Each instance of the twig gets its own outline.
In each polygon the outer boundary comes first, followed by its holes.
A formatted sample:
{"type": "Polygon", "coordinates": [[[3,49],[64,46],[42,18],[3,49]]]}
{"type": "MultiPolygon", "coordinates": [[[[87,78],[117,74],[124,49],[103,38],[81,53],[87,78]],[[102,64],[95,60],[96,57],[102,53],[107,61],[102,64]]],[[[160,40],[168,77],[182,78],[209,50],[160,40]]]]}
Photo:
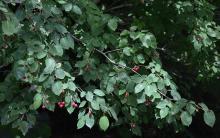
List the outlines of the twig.
{"type": "Polygon", "coordinates": [[[81,40],[73,35],[71,35],[73,38],[75,40],[81,43],[82,43],[81,40]]]}
{"type": "Polygon", "coordinates": [[[9,65],[10,64],[3,64],[5,65],[2,65],[1,64],[0,69],[5,67],[9,65]]]}
{"type": "Polygon", "coordinates": [[[83,92],[82,88],[78,87],[75,88],[80,92],[83,92]]]}
{"type": "Polygon", "coordinates": [[[115,10],[122,8],[134,6],[131,4],[124,4],[122,5],[116,6],[106,10],[106,11],[110,11],[115,10]]]}
{"type": "Polygon", "coordinates": [[[105,54],[118,51],[120,51],[124,48],[120,48],[118,49],[112,50],[105,52],[105,54]]]}
{"type": "Polygon", "coordinates": [[[119,64],[115,62],[111,59],[103,52],[97,49],[95,49],[96,51],[100,53],[104,56],[113,64],[120,67],[129,69],[130,70],[134,72],[140,76],[142,75],[137,72],[133,70],[131,70],[133,69],[125,65],[119,64]]]}
{"type": "Polygon", "coordinates": [[[155,48],[162,51],[166,51],[166,49],[164,48],[155,48]]]}
{"type": "Polygon", "coordinates": [[[156,91],[167,99],[171,101],[175,101],[175,100],[169,97],[163,93],[159,91],[156,91]]]}
{"type": "MultiPolygon", "coordinates": [[[[110,62],[115,65],[119,67],[126,68],[132,71],[140,76],[142,76],[142,75],[135,71],[131,68],[125,65],[119,64],[115,62],[106,55],[108,53],[118,51],[122,49],[117,49],[105,52],[105,53],[95,48],[94,50],[95,50],[101,54],[109,60],[109,62],[110,62]]],[[[157,92],[167,99],[171,101],[176,101],[176,100],[169,97],[163,93],[159,91],[157,91],[157,92]]],[[[82,43],[81,40],[72,35],[73,38],[77,41],[81,43],[82,43]]],[[[202,111],[202,109],[199,105],[195,104],[193,104],[197,109],[201,109],[202,111]]],[[[77,89],[79,92],[83,92],[85,90],[83,90],[79,87],[77,87],[77,89]]],[[[162,51],[166,51],[167,50],[163,47],[162,49],[158,48],[157,49],[162,51]]]]}
{"type": "Polygon", "coordinates": [[[198,109],[203,110],[203,108],[195,103],[190,103],[192,104],[198,109]]]}

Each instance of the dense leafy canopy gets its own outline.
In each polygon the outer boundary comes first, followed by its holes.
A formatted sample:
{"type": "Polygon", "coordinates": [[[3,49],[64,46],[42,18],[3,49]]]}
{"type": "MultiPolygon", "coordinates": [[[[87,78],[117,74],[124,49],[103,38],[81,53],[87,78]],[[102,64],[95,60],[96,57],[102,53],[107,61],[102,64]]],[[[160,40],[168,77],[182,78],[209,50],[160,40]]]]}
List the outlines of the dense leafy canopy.
{"type": "Polygon", "coordinates": [[[178,69],[169,68],[165,69],[163,61],[169,61],[170,66],[181,65],[186,72],[192,72],[197,81],[206,81],[218,76],[220,69],[220,55],[216,43],[220,38],[220,28],[213,20],[214,6],[205,0],[150,0],[145,2],[134,0],[129,2],[133,9],[118,14],[113,11],[117,8],[108,9],[108,5],[103,5],[102,9],[90,0],[0,0],[0,69],[7,68],[4,79],[0,82],[0,116],[2,125],[10,124],[15,128],[20,129],[24,135],[33,127],[36,121],[37,109],[42,106],[53,112],[57,103],[61,101],[65,102],[65,108],[70,114],[74,112],[75,108],[79,108],[77,128],[79,129],[85,126],[91,128],[97,124],[103,131],[107,130],[110,126],[126,124],[131,124],[131,129],[134,134],[141,135],[140,124],[154,122],[159,128],[170,123],[177,131],[184,126],[188,126],[192,123],[194,114],[199,110],[204,111],[204,120],[206,124],[212,127],[215,121],[215,114],[203,103],[199,103],[183,98],[179,93],[184,90],[178,88],[175,82],[181,76],[178,69]]]}

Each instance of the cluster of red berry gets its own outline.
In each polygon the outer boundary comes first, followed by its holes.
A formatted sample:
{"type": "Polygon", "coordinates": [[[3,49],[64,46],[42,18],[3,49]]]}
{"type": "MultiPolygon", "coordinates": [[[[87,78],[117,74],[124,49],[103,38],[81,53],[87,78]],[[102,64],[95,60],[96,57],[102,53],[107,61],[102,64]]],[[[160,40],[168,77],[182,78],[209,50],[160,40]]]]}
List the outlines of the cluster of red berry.
{"type": "Polygon", "coordinates": [[[133,72],[138,72],[140,69],[140,67],[138,66],[134,66],[132,69],[133,72]]]}
{"type": "Polygon", "coordinates": [[[65,102],[63,100],[62,102],[58,102],[58,106],[61,108],[65,107],[65,102]]]}
{"type": "MultiPolygon", "coordinates": [[[[65,107],[65,102],[63,100],[62,102],[58,102],[58,106],[61,108],[65,107]]],[[[72,102],[71,105],[73,108],[77,108],[78,106],[78,104],[74,102],[72,102]]]]}

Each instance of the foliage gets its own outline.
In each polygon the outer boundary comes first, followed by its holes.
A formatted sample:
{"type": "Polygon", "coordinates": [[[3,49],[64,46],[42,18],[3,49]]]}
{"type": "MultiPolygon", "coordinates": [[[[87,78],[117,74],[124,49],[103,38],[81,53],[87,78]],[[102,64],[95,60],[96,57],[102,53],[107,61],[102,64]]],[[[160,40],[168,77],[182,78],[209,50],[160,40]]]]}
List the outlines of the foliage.
{"type": "Polygon", "coordinates": [[[0,69],[7,68],[6,76],[0,84],[1,125],[11,124],[13,128],[18,128],[24,135],[35,125],[37,111],[41,106],[51,111],[55,110],[56,104],[61,102],[60,109],[64,107],[71,115],[77,107],[78,117],[77,129],[86,126],[90,128],[97,124],[104,131],[111,127],[126,124],[130,124],[132,132],[137,135],[141,135],[141,124],[152,123],[159,127],[169,124],[173,125],[176,130],[182,129],[183,126],[189,126],[192,122],[192,117],[200,110],[204,112],[204,122],[213,128],[215,120],[214,112],[203,103],[198,103],[181,97],[180,93],[183,89],[178,89],[175,81],[179,77],[178,70],[164,68],[164,61],[168,61],[173,66],[179,64],[185,68],[187,72],[192,72],[197,81],[207,81],[219,75],[220,69],[220,57],[216,43],[220,38],[220,27],[212,20],[214,6],[205,0],[174,0],[170,1],[164,0],[151,0],[144,3],[137,1],[130,1],[133,10],[127,16],[126,12],[119,14],[106,10],[107,4],[101,9],[92,0],[1,0],[0,5],[0,35],[0,65],[0,69]]]}

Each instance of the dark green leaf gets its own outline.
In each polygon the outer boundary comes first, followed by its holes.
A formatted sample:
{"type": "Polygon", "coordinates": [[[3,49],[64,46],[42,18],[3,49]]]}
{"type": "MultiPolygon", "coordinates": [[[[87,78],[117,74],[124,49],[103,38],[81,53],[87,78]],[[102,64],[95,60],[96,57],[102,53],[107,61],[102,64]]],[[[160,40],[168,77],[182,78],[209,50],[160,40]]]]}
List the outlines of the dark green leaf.
{"type": "Polygon", "coordinates": [[[182,124],[186,126],[189,126],[192,122],[192,117],[188,112],[184,111],[185,112],[182,112],[180,117],[181,117],[182,124]]]}
{"type": "Polygon", "coordinates": [[[213,127],[215,123],[216,120],[214,112],[211,110],[207,111],[205,111],[203,115],[204,120],[207,125],[211,127],[213,127]]]}
{"type": "Polygon", "coordinates": [[[52,90],[55,95],[60,95],[63,90],[63,83],[60,81],[55,82],[52,86],[52,90]]]}

